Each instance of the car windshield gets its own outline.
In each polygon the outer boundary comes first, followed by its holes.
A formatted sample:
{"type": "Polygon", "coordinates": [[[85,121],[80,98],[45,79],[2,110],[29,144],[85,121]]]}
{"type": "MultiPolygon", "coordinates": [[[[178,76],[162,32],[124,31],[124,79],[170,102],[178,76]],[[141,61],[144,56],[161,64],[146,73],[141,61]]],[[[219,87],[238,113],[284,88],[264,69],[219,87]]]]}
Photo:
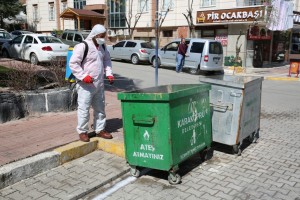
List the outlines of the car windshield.
{"type": "Polygon", "coordinates": [[[141,47],[144,48],[154,49],[154,47],[152,43],[148,42],[143,42],[145,43],[141,43],[141,47]]]}
{"type": "Polygon", "coordinates": [[[0,32],[0,39],[12,39],[11,35],[8,33],[4,32],[0,32]]]}
{"type": "Polygon", "coordinates": [[[43,43],[62,43],[60,40],[54,37],[48,36],[38,36],[39,40],[43,43]]]}

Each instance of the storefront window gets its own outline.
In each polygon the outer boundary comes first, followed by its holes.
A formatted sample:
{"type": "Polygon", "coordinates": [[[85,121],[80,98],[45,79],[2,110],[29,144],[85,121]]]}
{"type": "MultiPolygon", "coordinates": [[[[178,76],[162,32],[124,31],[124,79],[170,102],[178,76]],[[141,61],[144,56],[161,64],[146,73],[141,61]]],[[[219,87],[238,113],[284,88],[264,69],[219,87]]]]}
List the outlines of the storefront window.
{"type": "Polygon", "coordinates": [[[300,29],[299,32],[296,32],[292,33],[292,38],[291,49],[290,53],[293,54],[300,54],[300,29]]]}
{"type": "Polygon", "coordinates": [[[285,55],[287,48],[288,50],[289,42],[289,34],[288,32],[284,32],[277,31],[273,32],[273,40],[272,57],[272,62],[283,62],[285,59],[285,55]]]}

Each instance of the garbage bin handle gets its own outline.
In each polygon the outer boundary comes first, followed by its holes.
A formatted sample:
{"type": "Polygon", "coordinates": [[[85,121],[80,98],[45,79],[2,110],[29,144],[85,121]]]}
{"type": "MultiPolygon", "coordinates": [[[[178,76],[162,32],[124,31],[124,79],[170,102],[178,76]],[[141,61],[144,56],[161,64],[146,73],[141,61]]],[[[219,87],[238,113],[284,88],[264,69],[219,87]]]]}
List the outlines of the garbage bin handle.
{"type": "Polygon", "coordinates": [[[242,93],[236,93],[232,91],[231,90],[230,96],[237,97],[241,97],[242,95],[242,93]]]}
{"type": "Polygon", "coordinates": [[[222,108],[223,109],[232,111],[233,109],[233,105],[230,103],[226,104],[228,105],[225,104],[221,105],[223,104],[218,104],[210,103],[211,106],[218,108],[222,108]]]}
{"type": "Polygon", "coordinates": [[[133,115],[132,117],[133,123],[138,124],[146,124],[150,125],[154,124],[155,120],[155,118],[150,116],[137,116],[133,115]]]}

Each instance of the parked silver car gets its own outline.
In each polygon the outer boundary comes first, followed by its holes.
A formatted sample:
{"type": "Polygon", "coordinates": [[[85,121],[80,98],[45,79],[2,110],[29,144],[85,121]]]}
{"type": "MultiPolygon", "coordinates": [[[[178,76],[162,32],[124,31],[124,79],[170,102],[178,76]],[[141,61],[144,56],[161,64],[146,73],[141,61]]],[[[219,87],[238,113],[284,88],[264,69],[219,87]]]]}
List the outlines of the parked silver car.
{"type": "MultiPolygon", "coordinates": [[[[188,55],[185,59],[183,68],[188,69],[190,74],[199,74],[201,70],[204,71],[218,71],[223,72],[223,49],[221,43],[215,40],[195,38],[187,38],[186,43],[188,44],[187,55],[188,55]]],[[[169,43],[162,48],[158,50],[158,66],[162,65],[168,67],[176,67],[176,60],[178,48],[179,42],[180,44],[180,39],[176,39],[170,43],[169,43]]],[[[155,66],[155,52],[152,52],[149,57],[149,61],[155,66]]]]}
{"type": "Polygon", "coordinates": [[[62,42],[70,46],[70,47],[74,47],[75,45],[80,43],[84,40],[86,39],[90,32],[90,30],[74,30],[66,29],[63,33],[61,37],[62,42]]]}
{"type": "Polygon", "coordinates": [[[133,64],[137,64],[141,62],[149,62],[149,56],[152,51],[154,51],[154,47],[151,42],[149,42],[142,40],[123,40],[114,45],[110,46],[107,46],[107,48],[110,53],[111,58],[131,61],[133,64]]]}

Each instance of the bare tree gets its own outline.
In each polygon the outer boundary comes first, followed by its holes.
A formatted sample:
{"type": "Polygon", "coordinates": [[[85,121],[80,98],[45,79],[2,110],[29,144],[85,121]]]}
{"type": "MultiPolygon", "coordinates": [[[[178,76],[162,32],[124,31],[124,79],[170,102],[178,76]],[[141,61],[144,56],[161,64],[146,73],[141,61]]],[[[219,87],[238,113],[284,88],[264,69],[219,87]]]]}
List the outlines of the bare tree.
{"type": "Polygon", "coordinates": [[[158,19],[158,32],[159,34],[157,35],[160,35],[161,28],[163,23],[164,22],[167,15],[170,10],[172,5],[172,1],[169,1],[169,3],[166,7],[166,2],[167,1],[163,0],[162,3],[159,16],[158,19]]]}
{"type": "Polygon", "coordinates": [[[193,10],[193,0],[188,0],[188,7],[187,11],[186,9],[187,13],[182,13],[186,19],[189,27],[189,35],[190,37],[194,37],[195,35],[195,26],[193,22],[193,18],[192,14],[193,10]]]}
{"type": "Polygon", "coordinates": [[[133,4],[133,0],[129,0],[128,3],[128,9],[129,7],[128,14],[128,18],[126,15],[125,18],[128,28],[129,32],[129,38],[132,39],[133,33],[139,20],[140,20],[141,16],[143,13],[149,0],[144,0],[144,4],[140,11],[138,11],[136,15],[134,17],[134,21],[133,26],[131,26],[131,22],[133,17],[132,12],[133,4]]]}
{"type": "Polygon", "coordinates": [[[237,65],[240,61],[240,56],[239,56],[241,49],[242,44],[239,45],[241,46],[238,46],[239,40],[242,35],[242,31],[240,31],[240,33],[236,41],[236,53],[235,62],[237,65]]]}

